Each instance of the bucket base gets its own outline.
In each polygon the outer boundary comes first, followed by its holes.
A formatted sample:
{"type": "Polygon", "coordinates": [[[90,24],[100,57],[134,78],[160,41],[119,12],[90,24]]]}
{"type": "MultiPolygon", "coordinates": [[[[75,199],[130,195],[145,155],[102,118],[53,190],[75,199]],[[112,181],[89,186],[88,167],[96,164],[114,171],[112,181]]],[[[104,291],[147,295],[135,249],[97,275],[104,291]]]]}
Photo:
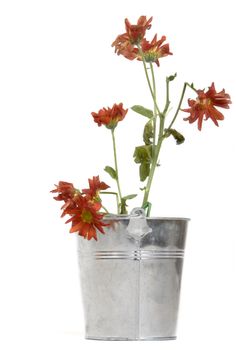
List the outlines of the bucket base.
{"type": "Polygon", "coordinates": [[[86,336],[85,339],[89,340],[93,340],[110,341],[161,341],[172,340],[176,340],[177,337],[176,336],[164,337],[155,337],[157,336],[142,338],[133,338],[111,337],[100,337],[86,336]]]}

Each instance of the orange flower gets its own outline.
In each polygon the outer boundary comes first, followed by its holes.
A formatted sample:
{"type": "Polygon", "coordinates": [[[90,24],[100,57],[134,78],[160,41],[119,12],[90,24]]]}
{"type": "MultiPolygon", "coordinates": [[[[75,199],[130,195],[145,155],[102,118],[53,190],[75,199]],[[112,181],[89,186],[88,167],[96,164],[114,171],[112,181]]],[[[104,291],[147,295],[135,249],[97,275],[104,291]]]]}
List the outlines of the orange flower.
{"type": "Polygon", "coordinates": [[[80,192],[76,189],[74,187],[72,183],[65,182],[63,181],[59,181],[58,185],[54,185],[56,186],[56,189],[52,190],[51,193],[57,193],[59,194],[55,197],[52,197],[56,200],[59,201],[63,201],[65,202],[63,206],[61,208],[63,211],[61,216],[63,217],[65,215],[65,210],[68,208],[73,209],[71,208],[75,208],[75,204],[74,199],[78,194],[80,192]]]}
{"type": "Polygon", "coordinates": [[[128,111],[128,109],[124,109],[122,103],[118,104],[114,104],[112,108],[106,108],[100,109],[98,113],[93,112],[91,113],[94,119],[94,122],[98,124],[98,126],[104,125],[109,129],[114,129],[117,125],[119,121],[123,120],[128,111]]]}
{"type": "Polygon", "coordinates": [[[151,17],[148,21],[146,17],[147,16],[140,16],[138,20],[136,25],[131,25],[128,19],[126,17],[125,21],[126,33],[125,33],[128,37],[130,41],[131,44],[138,44],[144,37],[147,29],[148,31],[151,27],[151,24],[150,24],[153,18],[151,17]]]}
{"type": "Polygon", "coordinates": [[[84,194],[88,197],[87,198],[93,201],[98,202],[100,201],[99,195],[99,191],[108,189],[111,186],[109,186],[103,182],[100,182],[99,176],[93,176],[93,178],[88,180],[89,184],[89,189],[83,189],[82,192],[84,194]]]}
{"type": "Polygon", "coordinates": [[[115,51],[118,55],[122,54],[125,57],[131,60],[135,59],[137,56],[135,52],[134,51],[134,45],[135,45],[139,44],[142,39],[144,38],[146,31],[147,30],[151,28],[151,25],[152,17],[148,20],[147,21],[146,16],[140,16],[136,25],[131,25],[128,19],[126,17],[125,22],[126,32],[123,34],[117,36],[116,40],[112,43],[112,47],[115,47],[115,51]]]}
{"type": "Polygon", "coordinates": [[[87,198],[81,195],[78,195],[75,200],[76,204],[76,208],[66,210],[66,214],[70,214],[71,218],[65,222],[67,223],[72,222],[70,233],[78,232],[78,234],[89,240],[93,238],[97,240],[96,228],[97,229],[104,234],[103,226],[107,226],[109,225],[102,222],[104,214],[98,213],[98,211],[101,207],[101,203],[98,207],[98,203],[95,205],[87,198]]]}
{"type": "Polygon", "coordinates": [[[55,185],[56,187],[57,188],[49,192],[54,193],[59,193],[58,196],[54,197],[54,199],[59,201],[63,200],[65,201],[69,199],[73,198],[74,194],[75,194],[76,190],[73,185],[74,184],[62,181],[59,181],[58,185],[55,185]]]}
{"type": "MultiPolygon", "coordinates": [[[[160,40],[157,40],[157,33],[152,40],[153,41],[149,42],[144,38],[141,43],[141,48],[146,62],[155,62],[159,67],[160,65],[159,60],[161,57],[165,57],[169,55],[172,55],[169,48],[169,44],[166,44],[162,45],[166,38],[164,35],[160,40]]],[[[139,53],[137,48],[136,50],[135,48],[136,55],[137,53],[137,58],[138,60],[142,60],[142,58],[139,53]]]]}
{"type": "Polygon", "coordinates": [[[204,116],[206,121],[209,118],[214,122],[217,127],[218,125],[218,120],[223,120],[224,118],[223,114],[215,108],[215,106],[228,109],[230,104],[232,103],[230,99],[230,95],[226,93],[224,89],[220,92],[216,93],[214,82],[205,93],[204,90],[197,90],[198,96],[196,100],[189,99],[188,102],[190,108],[182,109],[182,111],[190,113],[189,117],[183,119],[189,121],[190,124],[198,120],[198,129],[201,130],[202,126],[204,116]]]}
{"type": "Polygon", "coordinates": [[[65,202],[61,209],[63,210],[61,217],[62,216],[69,215],[72,217],[65,223],[72,222],[70,232],[78,232],[78,234],[89,240],[93,238],[97,241],[96,228],[102,233],[104,233],[103,226],[107,226],[110,224],[104,224],[102,221],[104,214],[98,212],[102,206],[101,201],[99,197],[99,191],[107,189],[109,186],[99,180],[99,176],[95,176],[91,179],[89,179],[89,189],[84,189],[82,193],[78,190],[74,188],[73,184],[71,183],[60,181],[58,185],[55,185],[57,188],[51,191],[53,193],[58,193],[58,196],[53,198],[56,200],[63,201],[65,202]]]}

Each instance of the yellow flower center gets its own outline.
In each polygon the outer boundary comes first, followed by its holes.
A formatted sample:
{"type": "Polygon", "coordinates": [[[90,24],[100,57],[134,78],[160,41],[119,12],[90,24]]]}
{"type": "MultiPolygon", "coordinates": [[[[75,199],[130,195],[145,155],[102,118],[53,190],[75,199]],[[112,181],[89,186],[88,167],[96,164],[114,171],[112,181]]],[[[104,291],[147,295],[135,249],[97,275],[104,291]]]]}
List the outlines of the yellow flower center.
{"type": "Polygon", "coordinates": [[[118,121],[118,117],[114,118],[110,121],[110,123],[105,126],[109,129],[115,129],[116,125],[117,126],[119,119],[118,121]]]}
{"type": "Polygon", "coordinates": [[[92,223],[93,217],[90,211],[89,211],[85,209],[83,209],[81,216],[83,222],[89,223],[90,225],[91,221],[92,223]]]}
{"type": "Polygon", "coordinates": [[[210,98],[205,98],[201,99],[197,98],[198,103],[203,107],[205,107],[212,104],[212,102],[210,98]]]}
{"type": "Polygon", "coordinates": [[[144,53],[144,57],[146,62],[155,62],[159,57],[159,52],[155,49],[151,49],[145,52],[144,53]]]}

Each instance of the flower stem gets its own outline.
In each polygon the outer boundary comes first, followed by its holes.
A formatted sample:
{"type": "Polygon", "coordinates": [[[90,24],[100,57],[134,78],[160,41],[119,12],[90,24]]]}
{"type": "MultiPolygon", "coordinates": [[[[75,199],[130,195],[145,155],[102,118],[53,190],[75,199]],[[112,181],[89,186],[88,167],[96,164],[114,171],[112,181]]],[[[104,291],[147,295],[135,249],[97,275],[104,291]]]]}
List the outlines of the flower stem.
{"type": "MultiPolygon", "coordinates": [[[[153,179],[156,168],[159,155],[163,139],[164,124],[165,114],[161,113],[156,100],[156,88],[155,77],[152,63],[150,63],[151,74],[152,76],[152,82],[153,86],[152,88],[147,69],[144,55],[140,47],[141,46],[138,46],[139,52],[142,58],[145,74],[148,84],[149,88],[154,104],[154,120],[153,124],[154,128],[153,147],[153,155],[151,167],[146,187],[145,188],[144,196],[143,200],[142,207],[146,207],[148,202],[148,199],[153,179]],[[156,122],[157,114],[158,114],[160,118],[159,131],[158,140],[156,146],[156,122]]],[[[147,216],[150,216],[151,207],[151,203],[148,204],[148,209],[147,216]]],[[[169,101],[169,95],[168,96],[167,95],[169,101]]],[[[168,94],[169,94],[169,90],[168,89],[168,94]]]]}
{"type": "Polygon", "coordinates": [[[102,207],[105,211],[106,213],[110,213],[109,212],[106,208],[106,207],[102,205],[102,207]]]}
{"type": "Polygon", "coordinates": [[[119,206],[118,213],[119,215],[121,200],[122,199],[121,188],[119,179],[118,164],[117,160],[116,143],[115,138],[114,129],[111,130],[112,135],[113,147],[114,157],[115,167],[116,175],[116,179],[118,192],[119,206]]]}
{"type": "Polygon", "coordinates": [[[111,194],[116,196],[117,210],[117,214],[119,211],[119,201],[117,192],[111,192],[105,191],[107,192],[101,191],[100,194],[111,194]]]}
{"type": "MultiPolygon", "coordinates": [[[[148,201],[148,199],[151,187],[154,175],[157,165],[157,163],[161,148],[163,140],[164,122],[164,118],[163,116],[160,120],[159,131],[158,140],[157,144],[155,148],[155,152],[153,158],[147,184],[145,189],[143,201],[142,206],[143,208],[145,205],[148,201]]],[[[150,209],[148,213],[150,216],[150,209]]]]}
{"type": "MultiPolygon", "coordinates": [[[[154,107],[153,114],[154,112],[153,127],[153,153],[154,155],[156,140],[156,124],[157,112],[156,103],[154,103],[154,107]]],[[[150,61],[150,66],[152,78],[153,92],[154,98],[156,102],[156,89],[155,76],[153,66],[153,65],[150,61]]]]}
{"type": "Polygon", "coordinates": [[[166,135],[173,125],[176,119],[181,108],[181,107],[185,93],[187,87],[191,88],[191,89],[197,93],[197,91],[194,87],[193,84],[189,84],[188,82],[185,82],[183,88],[179,102],[176,112],[168,128],[166,129],[164,137],[166,135]]]}
{"type": "Polygon", "coordinates": [[[170,128],[171,130],[171,128],[175,121],[181,108],[182,103],[185,93],[187,86],[189,86],[189,84],[188,83],[184,83],[184,85],[181,95],[177,109],[173,118],[169,126],[166,131],[168,131],[170,128]]]}
{"type": "MultiPolygon", "coordinates": [[[[146,203],[147,203],[154,175],[163,140],[164,140],[166,134],[170,128],[171,128],[175,121],[181,108],[181,107],[185,93],[187,87],[189,87],[196,92],[198,91],[193,87],[193,85],[186,82],[185,83],[183,88],[178,106],[175,114],[168,128],[164,133],[164,127],[165,117],[168,110],[170,104],[169,95],[169,80],[170,79],[166,78],[166,104],[160,119],[159,132],[157,146],[156,145],[152,163],[148,180],[145,190],[144,195],[143,202],[142,206],[145,207],[146,203]]],[[[148,215],[149,213],[150,215],[150,209],[149,211],[148,215]]]]}
{"type": "Polygon", "coordinates": [[[167,112],[170,104],[169,91],[169,85],[170,81],[168,77],[166,77],[166,102],[165,107],[163,113],[163,115],[166,115],[167,112]]]}
{"type": "Polygon", "coordinates": [[[150,92],[152,96],[153,101],[156,109],[159,115],[160,117],[161,115],[161,113],[158,106],[156,101],[156,97],[152,88],[148,73],[148,72],[145,59],[143,52],[140,46],[138,45],[137,45],[139,52],[140,55],[142,59],[144,69],[145,73],[145,74],[149,88],[150,92]]]}

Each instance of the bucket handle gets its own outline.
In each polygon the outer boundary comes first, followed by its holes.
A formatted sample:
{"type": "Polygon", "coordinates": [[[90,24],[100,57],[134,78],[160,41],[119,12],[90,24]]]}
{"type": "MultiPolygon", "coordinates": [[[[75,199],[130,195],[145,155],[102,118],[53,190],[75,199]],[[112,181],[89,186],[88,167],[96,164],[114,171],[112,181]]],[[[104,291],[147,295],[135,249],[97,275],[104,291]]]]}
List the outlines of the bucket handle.
{"type": "Polygon", "coordinates": [[[148,226],[146,217],[145,212],[143,208],[142,208],[137,207],[132,210],[130,216],[129,214],[130,219],[127,228],[128,235],[138,241],[139,241],[147,234],[151,232],[152,232],[152,228],[148,226]]]}

